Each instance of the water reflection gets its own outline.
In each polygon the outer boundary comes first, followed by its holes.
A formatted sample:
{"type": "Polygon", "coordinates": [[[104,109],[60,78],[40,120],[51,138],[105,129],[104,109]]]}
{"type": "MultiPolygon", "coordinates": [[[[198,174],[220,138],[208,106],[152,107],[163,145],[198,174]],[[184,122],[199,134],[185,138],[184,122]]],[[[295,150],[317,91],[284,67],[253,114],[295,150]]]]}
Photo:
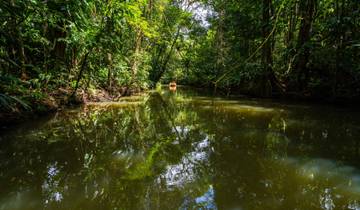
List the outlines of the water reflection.
{"type": "Polygon", "coordinates": [[[216,204],[215,201],[215,195],[213,187],[210,184],[208,191],[207,191],[201,196],[194,199],[190,197],[185,197],[184,201],[180,207],[179,210],[197,209],[212,210],[217,210],[216,204]]]}
{"type": "Polygon", "coordinates": [[[151,93],[141,97],[124,99],[124,102],[88,106],[59,113],[51,118],[35,123],[25,124],[12,131],[1,134],[0,145],[0,209],[171,209],[360,209],[360,203],[360,146],[357,137],[360,133],[360,124],[358,114],[350,111],[319,106],[300,106],[253,100],[225,100],[221,98],[204,96],[198,93],[179,89],[175,92],[151,93]]]}
{"type": "Polygon", "coordinates": [[[165,182],[168,187],[176,187],[181,188],[188,184],[192,184],[197,179],[196,172],[197,166],[199,165],[203,167],[207,162],[211,151],[209,145],[210,147],[210,142],[207,135],[204,140],[192,144],[193,150],[192,152],[183,155],[179,163],[175,165],[168,165],[166,168],[166,172],[158,177],[164,182],[165,182]]]}

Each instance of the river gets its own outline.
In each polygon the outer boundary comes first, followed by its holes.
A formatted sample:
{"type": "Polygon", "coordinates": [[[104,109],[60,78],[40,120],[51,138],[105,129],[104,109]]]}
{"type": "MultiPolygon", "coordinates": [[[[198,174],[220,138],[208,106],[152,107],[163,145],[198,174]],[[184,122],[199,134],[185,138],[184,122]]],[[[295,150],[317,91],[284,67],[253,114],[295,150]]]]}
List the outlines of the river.
{"type": "Polygon", "coordinates": [[[154,91],[142,96],[125,98],[119,103],[92,104],[59,112],[53,115],[24,123],[10,130],[2,131],[0,138],[0,210],[71,209],[76,210],[139,209],[204,209],[255,210],[260,209],[273,210],[351,209],[360,210],[360,114],[358,110],[331,106],[279,102],[271,100],[223,98],[180,87],[177,92],[154,91]]]}

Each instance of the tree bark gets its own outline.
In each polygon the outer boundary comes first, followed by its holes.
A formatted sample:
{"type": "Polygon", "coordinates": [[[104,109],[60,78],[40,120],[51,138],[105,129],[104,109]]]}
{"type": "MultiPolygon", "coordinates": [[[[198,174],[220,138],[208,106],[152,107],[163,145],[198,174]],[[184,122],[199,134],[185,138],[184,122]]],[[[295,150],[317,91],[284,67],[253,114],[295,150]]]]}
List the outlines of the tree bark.
{"type": "Polygon", "coordinates": [[[311,39],[311,33],[312,25],[315,13],[316,0],[308,0],[300,2],[300,14],[301,20],[298,38],[297,48],[298,58],[295,64],[296,75],[297,81],[296,80],[298,91],[303,91],[308,87],[306,87],[308,82],[309,76],[309,70],[307,67],[307,63],[309,62],[310,52],[310,48],[309,43],[311,39]]]}
{"type": "Polygon", "coordinates": [[[225,43],[224,37],[225,11],[224,7],[225,2],[224,2],[221,7],[219,14],[219,21],[216,33],[216,47],[217,51],[216,60],[216,70],[215,68],[216,75],[214,76],[218,77],[225,68],[225,43]]]}
{"type": "Polygon", "coordinates": [[[170,59],[174,49],[176,45],[176,43],[180,35],[180,31],[181,27],[179,26],[176,34],[174,38],[169,52],[164,59],[159,69],[159,73],[155,74],[154,79],[153,77],[153,82],[156,83],[160,80],[162,76],[165,72],[166,71],[167,65],[170,59]]]}
{"type": "Polygon", "coordinates": [[[108,89],[111,90],[112,86],[112,74],[113,66],[112,55],[111,53],[107,53],[108,67],[108,82],[107,80],[108,89]]]}
{"type": "Polygon", "coordinates": [[[138,69],[139,55],[141,51],[141,46],[143,35],[142,31],[139,29],[138,29],[136,34],[135,45],[134,53],[132,63],[131,61],[131,66],[132,82],[130,83],[135,84],[137,81],[137,75],[138,69]]]}
{"type": "Polygon", "coordinates": [[[273,58],[272,54],[274,42],[275,41],[271,38],[267,39],[271,34],[272,26],[271,22],[272,12],[272,0],[263,0],[263,12],[262,10],[263,20],[262,35],[264,40],[268,40],[264,45],[262,49],[262,63],[265,69],[265,77],[262,85],[263,87],[263,94],[267,96],[271,95],[274,88],[276,88],[277,84],[276,80],[277,80],[273,71],[272,64],[273,66],[273,58]]]}
{"type": "Polygon", "coordinates": [[[74,98],[77,90],[79,86],[80,81],[86,68],[88,55],[91,53],[89,52],[87,52],[84,57],[81,67],[80,71],[78,75],[74,91],[73,92],[70,97],[70,98],[74,98]]]}

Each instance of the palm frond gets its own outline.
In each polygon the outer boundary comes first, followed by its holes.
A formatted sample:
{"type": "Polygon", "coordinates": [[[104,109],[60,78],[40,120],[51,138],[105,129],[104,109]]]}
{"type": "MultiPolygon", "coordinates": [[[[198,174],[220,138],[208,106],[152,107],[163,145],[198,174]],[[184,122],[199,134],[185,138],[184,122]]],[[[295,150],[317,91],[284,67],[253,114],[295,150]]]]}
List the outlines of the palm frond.
{"type": "Polygon", "coordinates": [[[31,107],[24,101],[14,96],[9,96],[5,94],[0,94],[0,109],[9,111],[14,111],[16,106],[19,105],[24,109],[27,110],[31,110],[31,107]]]}

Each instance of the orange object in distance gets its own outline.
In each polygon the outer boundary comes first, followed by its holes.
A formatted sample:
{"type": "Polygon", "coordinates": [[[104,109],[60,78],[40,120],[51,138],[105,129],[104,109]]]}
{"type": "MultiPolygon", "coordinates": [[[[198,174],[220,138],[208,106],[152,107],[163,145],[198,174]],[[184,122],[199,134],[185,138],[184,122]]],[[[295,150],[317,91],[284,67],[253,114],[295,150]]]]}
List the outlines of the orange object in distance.
{"type": "Polygon", "coordinates": [[[169,83],[169,87],[170,91],[176,91],[177,87],[177,85],[175,81],[173,81],[169,83]]]}

